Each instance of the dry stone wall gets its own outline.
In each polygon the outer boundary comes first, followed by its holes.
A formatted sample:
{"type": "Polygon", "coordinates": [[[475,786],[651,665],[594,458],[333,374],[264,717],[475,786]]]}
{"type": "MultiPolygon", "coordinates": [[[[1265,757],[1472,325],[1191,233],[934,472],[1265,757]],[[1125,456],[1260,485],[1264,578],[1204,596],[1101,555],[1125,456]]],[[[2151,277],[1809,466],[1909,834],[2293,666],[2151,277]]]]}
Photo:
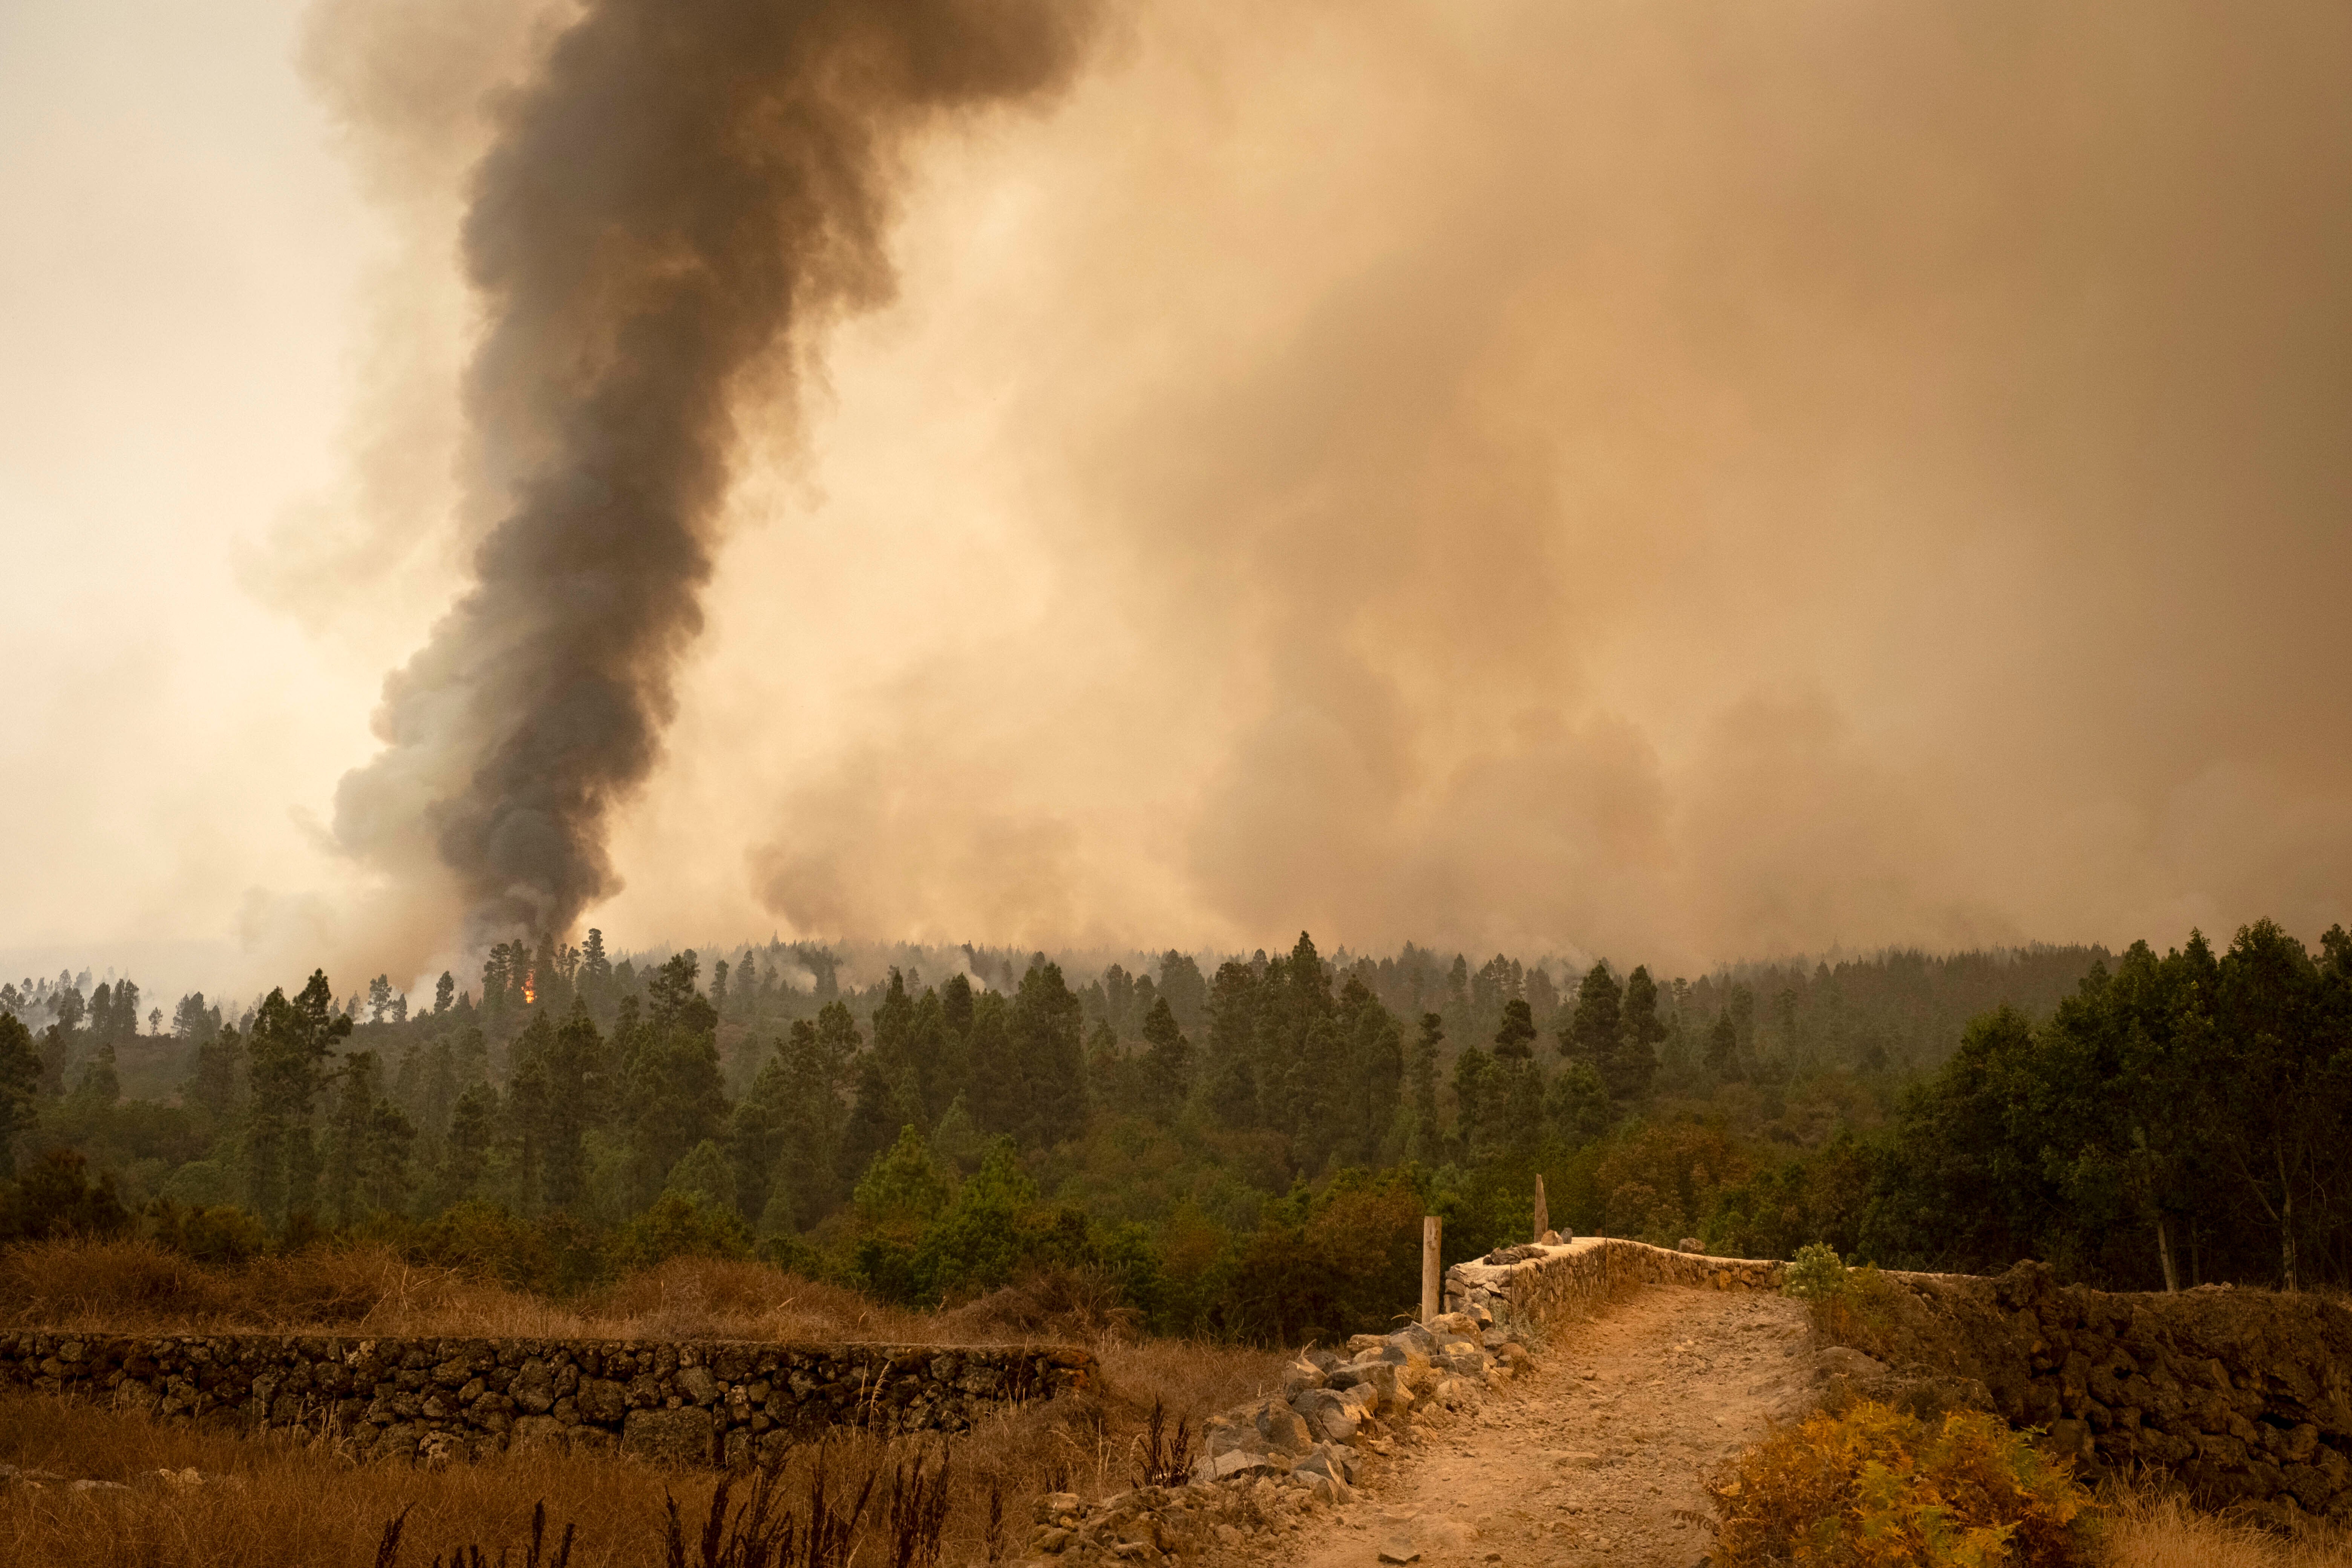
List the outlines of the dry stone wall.
{"type": "MultiPolygon", "coordinates": [[[[1858,1347],[1871,1354],[1831,1353],[1832,1389],[1916,1405],[1922,1415],[1959,1403],[1996,1411],[2015,1426],[2038,1429],[2088,1478],[2151,1470],[2178,1479],[2204,1508],[2234,1507],[2286,1525],[2305,1515],[2352,1521],[2352,1310],[2327,1297],[2218,1287],[2168,1293],[2109,1293],[2059,1283],[2049,1266],[2026,1262],[1996,1278],[1886,1272],[1887,1289],[1856,1312],[1858,1347]]],[[[1586,1239],[1560,1245],[1508,1247],[1447,1271],[1446,1306],[1492,1317],[1490,1332],[1538,1347],[1621,1295],[1655,1283],[1709,1289],[1778,1289],[1782,1264],[1704,1257],[1628,1241],[1586,1239]]]]}
{"type": "Polygon", "coordinates": [[[1073,1349],[786,1345],[728,1342],[562,1341],[253,1335],[126,1338],[46,1332],[0,1336],[0,1384],[81,1397],[169,1421],[251,1433],[271,1429],[330,1434],[360,1458],[461,1458],[518,1446],[629,1452],[668,1462],[745,1464],[831,1426],[856,1426],[887,1434],[964,1430],[984,1415],[1100,1383],[1093,1355],[1073,1349]]]}
{"type": "Polygon", "coordinates": [[[1620,1296],[1656,1284],[1715,1289],[1778,1289],[1783,1265],[1774,1261],[1705,1257],[1625,1240],[1587,1237],[1550,1244],[1531,1244],[1504,1248],[1449,1268],[1444,1283],[1447,1310],[1486,1313],[1503,1334],[1537,1347],[1569,1322],[1596,1314],[1620,1296]]]}
{"type": "Polygon", "coordinates": [[[2170,1474],[2207,1508],[2235,1506],[2290,1524],[2298,1514],[2352,1519],[2352,1312],[2331,1298],[2210,1286],[2176,1293],[2106,1293],[2059,1283],[2047,1265],[2026,1262],[1996,1278],[1898,1274],[1874,1349],[1896,1366],[1979,1379],[1990,1404],[2014,1426],[2040,1427],[2090,1476],[2147,1468],[2170,1474]]]}

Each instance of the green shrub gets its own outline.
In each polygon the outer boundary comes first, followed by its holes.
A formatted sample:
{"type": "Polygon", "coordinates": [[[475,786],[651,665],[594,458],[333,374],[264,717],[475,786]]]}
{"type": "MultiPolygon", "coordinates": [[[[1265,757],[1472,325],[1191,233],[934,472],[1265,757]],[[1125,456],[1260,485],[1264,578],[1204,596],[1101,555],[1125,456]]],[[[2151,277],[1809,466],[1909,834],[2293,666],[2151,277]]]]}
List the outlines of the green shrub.
{"type": "Polygon", "coordinates": [[[164,1198],[152,1205],[144,1217],[144,1230],[159,1244],[184,1256],[206,1263],[237,1265],[266,1251],[269,1244],[268,1232],[259,1220],[232,1205],[191,1206],[164,1198]]]}
{"type": "Polygon", "coordinates": [[[2093,1561],[2095,1521],[2089,1494],[2074,1478],[2068,1461],[2050,1459],[1993,1415],[1955,1410],[1932,1426],[1882,1404],[1864,1401],[1839,1416],[1818,1413],[1801,1426],[1782,1427],[1741,1456],[1708,1487],[1722,1521],[1713,1559],[1716,1568],[1748,1568],[1791,1563],[1835,1568],[2069,1568],[2093,1561]]]}
{"type": "Polygon", "coordinates": [[[1782,1293],[1805,1301],[1816,1331],[1831,1343],[1851,1347],[1884,1358],[1888,1354],[1895,1334],[1895,1288],[1874,1264],[1849,1268],[1829,1244],[1816,1242],[1801,1247],[1783,1273],[1782,1293]]]}
{"type": "Polygon", "coordinates": [[[677,1193],[665,1193],[652,1206],[613,1235],[605,1247],[609,1269],[617,1275],[649,1268],[670,1258],[686,1255],[746,1259],[753,1255],[753,1238],[749,1226],[732,1210],[709,1205],[677,1193]]]}

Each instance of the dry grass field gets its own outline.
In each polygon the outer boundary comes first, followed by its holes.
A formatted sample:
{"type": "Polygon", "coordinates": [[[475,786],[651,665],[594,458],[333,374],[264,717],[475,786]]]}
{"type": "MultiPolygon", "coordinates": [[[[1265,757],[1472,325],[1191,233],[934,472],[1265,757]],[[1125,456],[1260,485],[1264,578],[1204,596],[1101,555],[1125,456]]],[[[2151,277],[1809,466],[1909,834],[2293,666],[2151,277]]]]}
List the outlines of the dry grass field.
{"type": "MultiPolygon", "coordinates": [[[[807,1342],[1071,1342],[1092,1348],[1104,1368],[1103,1389],[1026,1407],[956,1438],[880,1442],[853,1433],[796,1455],[778,1489],[804,1539],[810,1480],[820,1463],[839,1511],[872,1475],[877,1486],[856,1529],[872,1544],[858,1562],[892,1560],[891,1486],[920,1459],[928,1475],[949,1464],[941,1542],[947,1563],[990,1562],[992,1496],[1003,1519],[993,1542],[1000,1552],[1026,1540],[1031,1499],[1055,1489],[1096,1496],[1133,1485],[1153,1404],[1194,1423],[1276,1383],[1282,1356],[1244,1347],[1137,1339],[1085,1276],[1047,1276],[938,1314],[906,1312],[756,1263],[681,1258],[581,1299],[556,1302],[373,1248],[319,1249],[225,1269],[193,1263],[143,1242],[50,1242],[0,1253],[0,1326],[124,1332],[330,1331],[385,1335],[698,1337],[807,1342]]],[[[677,1499],[692,1562],[717,1478],[659,1470],[631,1459],[518,1456],[440,1470],[353,1465],[327,1447],[201,1434],[53,1400],[0,1395],[0,1463],[67,1478],[127,1483],[131,1492],[0,1489],[0,1562],[31,1564],[374,1563],[386,1521],[407,1512],[399,1562],[422,1566],[462,1545],[524,1559],[535,1508],[543,1503],[553,1532],[576,1529],[572,1564],[662,1563],[667,1497],[677,1499]],[[161,1475],[192,1469],[220,1479],[184,1489],[161,1475]]]]}
{"type": "MultiPolygon", "coordinates": [[[[906,1312],[759,1264],[682,1258],[577,1300],[551,1300],[447,1269],[419,1268],[380,1247],[320,1248],[230,1269],[194,1264],[143,1242],[47,1242],[0,1252],[0,1327],[152,1332],[212,1330],[485,1336],[679,1337],[982,1343],[1031,1341],[1085,1343],[1102,1360],[1106,1388],[1000,1417],[957,1439],[882,1442],[853,1433],[796,1454],[777,1492],[805,1547],[812,1479],[822,1465],[835,1520],[874,1482],[854,1529],[858,1563],[890,1563],[902,1554],[914,1464],[949,1466],[946,1492],[930,1504],[945,1563],[983,1563],[1016,1555],[1028,1532],[1030,1500],[1050,1489],[1098,1496],[1133,1483],[1151,1404],[1194,1419],[1261,1393],[1279,1378],[1280,1353],[1231,1346],[1138,1339],[1084,1276],[1049,1276],[941,1313],[906,1312]],[[902,1517],[893,1530],[893,1477],[902,1517]]],[[[354,1465],[323,1443],[254,1440],[168,1427],[68,1402],[0,1394],[0,1464],[130,1488],[77,1492],[59,1485],[0,1487],[0,1563],[61,1568],[247,1568],[256,1563],[378,1564],[387,1521],[404,1517],[396,1563],[421,1568],[478,1546],[487,1561],[527,1561],[536,1509],[548,1518],[547,1563],[568,1526],[577,1567],[703,1563],[701,1531],[719,1478],[656,1468],[634,1459],[521,1455],[440,1469],[354,1465]],[[682,1558],[672,1558],[667,1525],[673,1499],[682,1523],[682,1558]],[[166,1478],[192,1469],[206,1479],[193,1487],[166,1478]]],[[[2337,1532],[2289,1539],[2195,1513],[2158,1494],[2123,1493],[2108,1500],[2101,1554],[2109,1568],[2352,1568],[2352,1549],[2337,1532]]],[[[747,1496],[739,1482],[729,1505],[740,1513],[747,1496]]]]}
{"type": "Polygon", "coordinates": [[[940,1313],[911,1312],[876,1303],[851,1289],[803,1279],[761,1262],[682,1257],[575,1299],[552,1300],[452,1268],[416,1265],[378,1246],[321,1247],[227,1267],[197,1263],[147,1241],[62,1239],[18,1244],[0,1253],[0,1326],[117,1332],[320,1331],[492,1337],[719,1337],[785,1342],[866,1341],[974,1343],[1046,1339],[1094,1345],[1122,1335],[1125,1325],[1108,1291],[1076,1273],[1054,1273],[940,1313]]]}

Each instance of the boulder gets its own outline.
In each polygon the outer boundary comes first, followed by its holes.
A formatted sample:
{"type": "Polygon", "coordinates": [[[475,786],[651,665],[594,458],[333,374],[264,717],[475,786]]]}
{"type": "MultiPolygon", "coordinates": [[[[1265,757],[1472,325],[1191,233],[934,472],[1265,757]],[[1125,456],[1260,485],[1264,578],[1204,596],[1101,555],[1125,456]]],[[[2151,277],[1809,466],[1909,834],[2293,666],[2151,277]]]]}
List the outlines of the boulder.
{"type": "Polygon", "coordinates": [[[1297,1411],[1286,1404],[1267,1400],[1255,1413],[1257,1428],[1269,1451],[1294,1458],[1304,1455],[1311,1450],[1316,1440],[1297,1411]]]}
{"type": "Polygon", "coordinates": [[[697,1405],[677,1409],[642,1409],[629,1412],[622,1432],[621,1451],[663,1464],[706,1466],[712,1465],[714,1427],[710,1412],[697,1405]]]}
{"type": "Polygon", "coordinates": [[[583,1421],[596,1423],[608,1423],[620,1420],[627,1411],[626,1393],[624,1385],[617,1381],[595,1378],[582,1379],[576,1397],[578,1413],[583,1421]]]}
{"type": "Polygon", "coordinates": [[[1302,1357],[1285,1367],[1283,1380],[1283,1388],[1286,1397],[1292,1396],[1304,1390],[1319,1389],[1325,1385],[1326,1371],[1312,1362],[1302,1357]]]}
{"type": "Polygon", "coordinates": [[[1352,1483],[1356,1475],[1358,1460],[1352,1449],[1339,1443],[1324,1442],[1316,1445],[1310,1453],[1297,1462],[1296,1468],[1297,1472],[1320,1472],[1344,1483],[1352,1483]]]}
{"type": "Polygon", "coordinates": [[[1325,1388],[1302,1393],[1292,1404],[1313,1434],[1332,1442],[1346,1443],[1354,1439],[1366,1412],[1362,1403],[1325,1388]]]}

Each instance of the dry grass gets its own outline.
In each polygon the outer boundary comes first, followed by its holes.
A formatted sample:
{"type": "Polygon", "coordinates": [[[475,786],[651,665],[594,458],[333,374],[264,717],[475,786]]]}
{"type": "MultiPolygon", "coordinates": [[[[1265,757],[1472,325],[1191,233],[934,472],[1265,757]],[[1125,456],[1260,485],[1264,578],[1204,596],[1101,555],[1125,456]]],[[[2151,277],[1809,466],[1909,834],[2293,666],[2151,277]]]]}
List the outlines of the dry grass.
{"type": "Polygon", "coordinates": [[[1129,1324],[1100,1285],[1076,1272],[1048,1275],[941,1312],[913,1312],[879,1304],[846,1288],[804,1279],[761,1262],[681,1257],[581,1297],[559,1302],[456,1269],[413,1264],[382,1245],[323,1247],[230,1267],[197,1263],[146,1240],[59,1239],[21,1244],[0,1252],[0,1327],[59,1329],[91,1332],[362,1331],[376,1335],[558,1338],[730,1338],[780,1342],[902,1342],[947,1344],[1049,1340],[1090,1344],[1128,1337],[1129,1324]]]}
{"type": "MultiPolygon", "coordinates": [[[[0,1488],[0,1563],[187,1568],[260,1563],[371,1564],[385,1521],[409,1509],[402,1562],[421,1567],[457,1545],[479,1544],[488,1558],[527,1542],[533,1506],[544,1501],[553,1531],[577,1527],[573,1565],[655,1563],[667,1488],[690,1522],[703,1515],[716,1478],[706,1472],[663,1471],[634,1459],[516,1455],[440,1469],[351,1463],[325,1446],[202,1433],[54,1399],[0,1393],[0,1462],[78,1479],[131,1482],[138,1491],[79,1496],[57,1489],[0,1488]],[[157,1471],[194,1468],[219,1479],[186,1491],[159,1481],[157,1471]]],[[[1031,1500],[1048,1489],[1099,1496],[1135,1484],[1145,1466],[1146,1422],[1154,1401],[1192,1420],[1262,1392],[1277,1377],[1281,1358],[1271,1352],[1165,1342],[1101,1343],[1106,1388],[1025,1406],[948,1442],[920,1437],[887,1444],[849,1433],[825,1444],[828,1467],[854,1486],[865,1473],[946,1450],[951,1461],[945,1562],[984,1563],[992,1495],[999,1501],[1007,1557],[1026,1540],[1031,1500]]],[[[804,1450],[786,1474],[786,1498],[798,1497],[815,1451],[804,1450]]]]}
{"type": "MultiPolygon", "coordinates": [[[[946,1561],[982,1563],[991,1492],[1001,1498],[1008,1548],[1026,1540],[1031,1499],[1048,1489],[1099,1495],[1131,1485],[1143,1468],[1148,1416],[1155,1402],[1192,1422],[1269,1390],[1280,1379],[1281,1354],[1232,1346],[1137,1339],[1101,1286],[1080,1274],[1045,1277],[941,1313],[909,1313],[757,1263],[678,1258],[580,1300],[557,1303],[447,1269],[418,1268],[379,1247],[318,1249],[231,1268],[196,1265],[143,1242],[49,1242],[0,1253],[0,1325],[121,1332],[360,1331],[377,1335],[687,1338],[968,1343],[1048,1341],[1088,1345],[1101,1361],[1104,1386],[1000,1415],[955,1441],[946,1561]]],[[[152,1485],[129,1495],[0,1489],[0,1562],[52,1564],[372,1563],[385,1521],[411,1507],[401,1563],[421,1568],[459,1543],[522,1553],[534,1505],[544,1500],[553,1529],[577,1525],[573,1565],[654,1563],[667,1486],[691,1523],[707,1507],[712,1475],[660,1471],[634,1460],[517,1455],[442,1471],[351,1463],[326,1448],[198,1433],[50,1399],[0,1394],[0,1461],[79,1479],[136,1481],[190,1467],[231,1481],[184,1492],[152,1485]]],[[[828,1445],[836,1474],[902,1461],[937,1439],[884,1445],[853,1434],[828,1445]]]]}
{"type": "MultiPolygon", "coordinates": [[[[667,1498],[674,1496],[690,1529],[707,1513],[716,1475],[662,1470],[631,1459],[516,1456],[442,1469],[351,1464],[321,1447],[199,1434],[47,1400],[0,1396],[0,1460],[70,1478],[124,1481],[133,1491],[78,1494],[57,1485],[0,1490],[0,1561],[59,1568],[141,1564],[144,1568],[248,1568],[251,1563],[374,1564],[386,1522],[405,1513],[399,1562],[420,1567],[461,1547],[479,1546],[489,1561],[528,1543],[535,1506],[545,1504],[551,1543],[568,1525],[578,1531],[570,1561],[577,1566],[659,1563],[667,1498]],[[163,1480],[158,1471],[196,1468],[207,1479],[191,1489],[163,1480]]],[[[1003,1544],[1017,1547],[1013,1526],[1026,1520],[1025,1500],[1011,1497],[1003,1467],[973,1470],[952,1454],[945,1560],[950,1563],[987,1562],[986,1524],[992,1486],[1003,1499],[1003,1544]]],[[[919,1457],[937,1464],[938,1443],[879,1443],[852,1436],[824,1445],[822,1457],[834,1480],[855,1493],[869,1472],[881,1476],[877,1498],[887,1493],[889,1471],[919,1457]]],[[[787,1466],[781,1490],[788,1504],[803,1497],[818,1451],[810,1448],[787,1466]]],[[[887,1527],[885,1510],[870,1505],[863,1525],[868,1541],[887,1527]]]]}
{"type": "Polygon", "coordinates": [[[2102,1555],[2106,1568],[2352,1568],[2352,1542],[2339,1528],[2318,1527],[2288,1536],[2193,1511],[2176,1495],[2126,1493],[2111,1501],[2102,1555]]]}

